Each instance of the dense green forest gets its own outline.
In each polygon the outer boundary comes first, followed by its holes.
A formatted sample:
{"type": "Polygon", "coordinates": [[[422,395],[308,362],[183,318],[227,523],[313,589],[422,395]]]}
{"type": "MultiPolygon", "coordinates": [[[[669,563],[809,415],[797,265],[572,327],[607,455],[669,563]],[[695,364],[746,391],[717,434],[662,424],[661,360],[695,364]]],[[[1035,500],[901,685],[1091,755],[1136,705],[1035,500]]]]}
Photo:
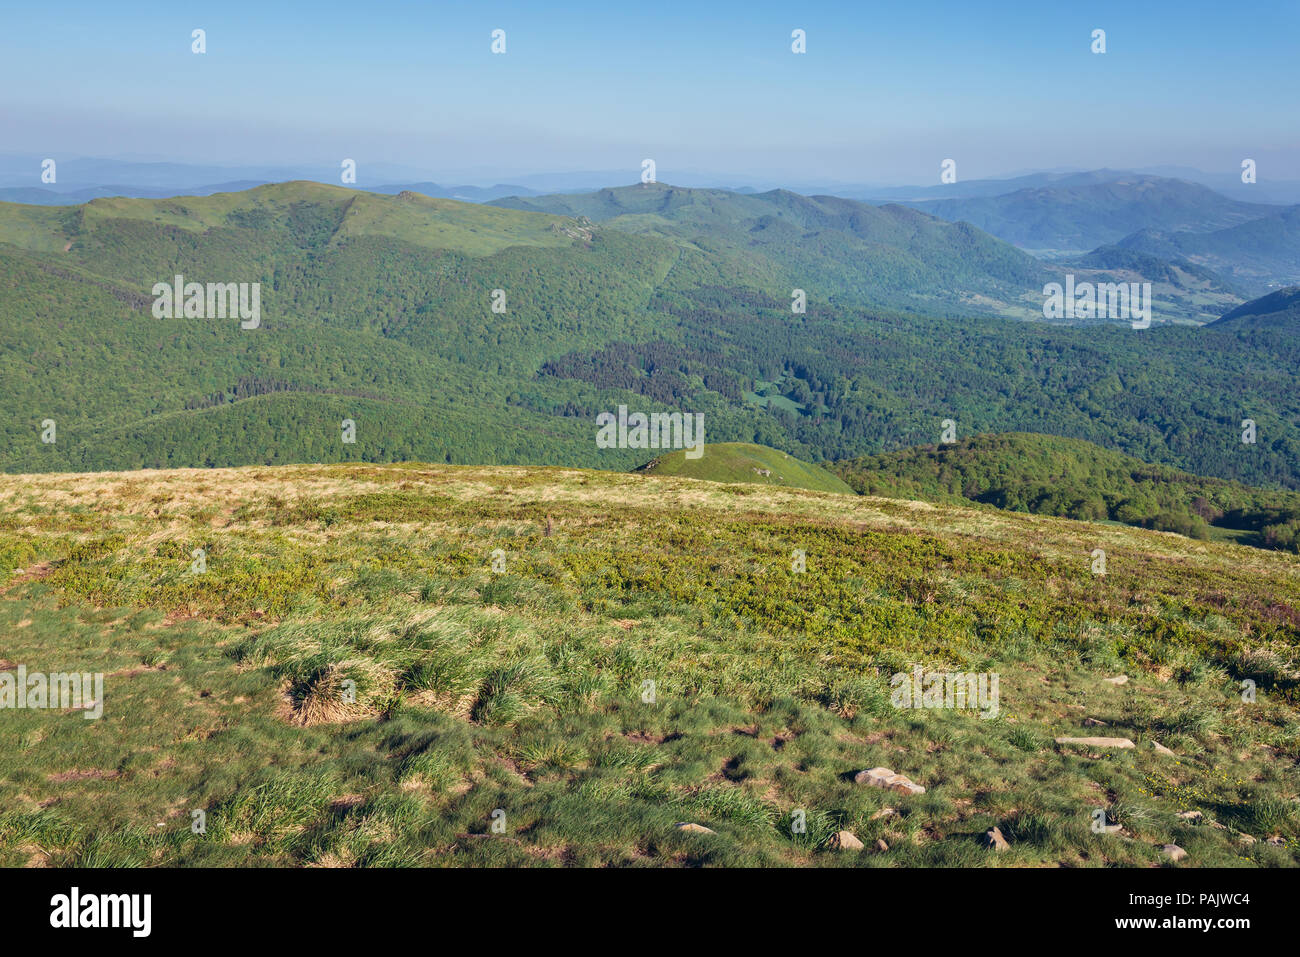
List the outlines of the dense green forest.
{"type": "Polygon", "coordinates": [[[946,502],[981,502],[1002,509],[1093,521],[1107,520],[1206,539],[1219,536],[1254,545],[1300,551],[1300,493],[1252,488],[1230,481],[1196,476],[1164,466],[1153,465],[1079,440],[1025,433],[976,436],[950,444],[933,445],[834,463],[830,468],[859,493],[946,502]]]}
{"type": "MultiPolygon", "coordinates": [[[[697,211],[689,235],[649,220],[640,231],[572,217],[294,183],[202,198],[96,201],[81,207],[0,207],[0,469],[34,471],[350,460],[564,464],[628,470],[647,458],[639,449],[597,449],[595,415],[618,407],[705,413],[707,442],[741,441],[771,446],[812,461],[848,458],[936,442],[949,419],[958,438],[984,432],[1031,431],[1080,438],[1150,461],[1258,485],[1300,488],[1299,396],[1293,385],[1300,349],[1295,322],[1133,330],[1126,325],[1075,327],[1011,321],[959,305],[1013,280],[1020,254],[982,234],[944,230],[913,210],[881,222],[848,209],[809,208],[780,194],[765,201],[771,217],[749,241],[733,221],[713,227],[701,207],[726,220],[719,198],[675,197],[697,211]],[[261,282],[261,325],[245,331],[234,319],[154,319],[150,289],[178,273],[195,282],[261,282]],[[964,270],[929,293],[934,307],[923,314],[886,305],[917,262],[939,263],[939,248],[964,270]],[[791,288],[821,240],[839,249],[803,281],[808,310],[791,312],[791,288]],[[960,253],[966,242],[992,256],[985,278],[960,253]],[[1244,419],[1255,421],[1257,441],[1241,442],[1244,419]],[[355,443],[343,441],[344,419],[356,423],[355,443]],[[57,424],[55,442],[42,441],[48,419],[57,424]],[[504,295],[504,311],[492,311],[494,289],[504,295]]],[[[928,283],[942,274],[937,265],[920,273],[928,283]]]]}

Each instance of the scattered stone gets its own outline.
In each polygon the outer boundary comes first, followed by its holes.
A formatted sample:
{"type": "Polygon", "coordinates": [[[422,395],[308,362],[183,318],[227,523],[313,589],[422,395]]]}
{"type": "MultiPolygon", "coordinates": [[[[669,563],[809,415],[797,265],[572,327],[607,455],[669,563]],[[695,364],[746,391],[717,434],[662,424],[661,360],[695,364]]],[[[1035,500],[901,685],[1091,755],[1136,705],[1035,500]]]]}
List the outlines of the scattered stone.
{"type": "Polygon", "coordinates": [[[1179,812],[1176,816],[1180,819],[1188,821],[1199,821],[1203,819],[1203,813],[1198,810],[1186,810],[1188,811],[1179,812]]]}
{"type": "Polygon", "coordinates": [[[717,833],[709,828],[699,824],[691,822],[680,822],[673,825],[680,830],[695,833],[708,834],[712,835],[717,833]]]}
{"type": "Polygon", "coordinates": [[[1176,844],[1166,844],[1161,847],[1161,852],[1172,861],[1177,862],[1187,857],[1187,852],[1176,844]]]}
{"type": "Polygon", "coordinates": [[[874,846],[877,852],[887,852],[889,848],[888,844],[882,839],[877,839],[874,846]]]}
{"type": "Polygon", "coordinates": [[[1124,833],[1123,824],[1115,823],[1117,824],[1101,825],[1099,829],[1099,833],[1110,834],[1117,834],[1122,836],[1124,833]]]}
{"type": "Polygon", "coordinates": [[[1239,842],[1248,845],[1253,845],[1257,840],[1251,835],[1243,832],[1238,837],[1239,842]]]}
{"type": "Polygon", "coordinates": [[[841,830],[832,837],[830,842],[833,848],[840,850],[853,851],[863,851],[864,845],[857,837],[847,830],[841,830]]]}
{"type": "Polygon", "coordinates": [[[1095,727],[1107,726],[1106,722],[1091,717],[1087,717],[1082,722],[1082,726],[1095,727]]]}
{"type": "Polygon", "coordinates": [[[1128,681],[1128,675],[1120,675],[1114,677],[1103,679],[1103,682],[1114,685],[1125,685],[1128,681]]]}
{"type": "Polygon", "coordinates": [[[986,832],[983,838],[984,845],[998,852],[1002,852],[1010,849],[1010,845],[1005,839],[999,827],[995,827],[986,832]]]}
{"type": "Polygon", "coordinates": [[[1176,757],[1176,753],[1158,742],[1153,742],[1154,750],[1161,754],[1176,757]]]}
{"type": "Polygon", "coordinates": [[[1126,749],[1135,748],[1134,742],[1127,738],[1093,737],[1056,737],[1055,744],[1074,745],[1090,747],[1112,747],[1126,749]]]}
{"type": "Polygon", "coordinates": [[[883,767],[878,767],[858,772],[854,778],[856,783],[892,790],[905,794],[917,795],[925,793],[925,788],[914,783],[906,776],[883,767]]]}
{"type": "Polygon", "coordinates": [[[897,809],[890,807],[884,807],[871,816],[870,820],[876,820],[898,814],[897,809]]]}

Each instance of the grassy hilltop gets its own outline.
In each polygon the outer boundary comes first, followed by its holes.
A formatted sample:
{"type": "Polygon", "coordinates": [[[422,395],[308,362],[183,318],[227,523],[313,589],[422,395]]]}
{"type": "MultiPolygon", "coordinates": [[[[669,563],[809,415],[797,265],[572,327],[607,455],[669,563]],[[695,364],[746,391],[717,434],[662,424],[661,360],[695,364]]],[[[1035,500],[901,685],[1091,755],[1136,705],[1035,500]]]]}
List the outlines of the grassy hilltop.
{"type": "Polygon", "coordinates": [[[703,456],[693,459],[683,450],[667,453],[652,460],[638,470],[647,474],[675,476],[721,482],[762,484],[853,494],[854,490],[840,478],[823,468],[802,461],[776,449],[747,443],[719,443],[706,445],[703,456]]]}
{"type": "Polygon", "coordinates": [[[1158,845],[1177,843],[1189,855],[1177,866],[1298,864],[1300,578],[1294,556],[1113,525],[794,489],[566,469],[348,465],[0,477],[0,561],[12,571],[0,599],[1,669],[100,671],[107,674],[101,720],[53,711],[5,711],[0,722],[0,864],[539,865],[1151,865],[1167,862],[1158,845]],[[893,708],[889,677],[915,667],[1000,674],[999,714],[893,708]],[[880,765],[927,788],[913,797],[854,782],[854,773],[880,765]],[[1054,744],[1056,736],[1128,737],[1134,749],[1054,744]],[[999,854],[980,841],[996,825],[1011,847],[999,854]],[[865,844],[861,851],[833,849],[841,829],[865,844]],[[192,811],[206,812],[206,834],[191,833],[192,811]],[[1096,548],[1106,551],[1107,575],[1092,574],[1096,548]],[[1257,683],[1256,701],[1242,701],[1241,680],[1257,683]],[[205,549],[206,572],[190,571],[196,548],[205,549]],[[1093,832],[1098,807],[1110,830],[1093,832]]]}

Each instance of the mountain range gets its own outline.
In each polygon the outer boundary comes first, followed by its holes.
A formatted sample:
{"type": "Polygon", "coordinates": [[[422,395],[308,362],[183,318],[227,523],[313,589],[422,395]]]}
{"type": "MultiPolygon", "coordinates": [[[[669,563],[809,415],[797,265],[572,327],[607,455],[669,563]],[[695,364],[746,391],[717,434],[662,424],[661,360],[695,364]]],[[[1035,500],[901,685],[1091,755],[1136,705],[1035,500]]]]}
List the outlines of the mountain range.
{"type": "MultiPolygon", "coordinates": [[[[1300,247],[1293,232],[1296,206],[1276,205],[1300,202],[1300,185],[1270,180],[1245,185],[1229,174],[1170,168],[1142,171],[1104,169],[1037,171],[997,179],[975,179],[928,186],[879,186],[839,183],[793,185],[790,189],[764,188],[758,179],[702,171],[682,173],[677,185],[697,192],[749,196],[785,193],[861,201],[877,206],[908,205],[954,223],[966,222],[1041,258],[1092,268],[1079,258],[1107,246],[1123,246],[1166,261],[1155,266],[1165,285],[1155,288],[1159,319],[1197,323],[1212,320],[1223,307],[1300,280],[1300,247]],[[1200,266],[1210,273],[1184,285],[1167,264],[1200,266]]],[[[214,166],[72,158],[60,163],[57,183],[39,182],[40,158],[0,154],[0,201],[45,205],[76,205],[104,197],[162,198],[239,191],[288,179],[338,184],[339,171],[330,167],[214,166]]],[[[394,195],[405,191],[475,203],[500,202],[520,208],[559,208],[552,195],[596,193],[627,175],[618,171],[522,174],[497,183],[412,176],[413,168],[365,163],[359,167],[359,190],[394,195]],[[517,204],[519,200],[537,200],[533,206],[517,204]]],[[[1128,270],[1091,277],[1103,281],[1151,279],[1128,270]]]]}
{"type": "Polygon", "coordinates": [[[630,469],[649,457],[635,448],[596,448],[595,417],[619,407],[705,413],[709,442],[739,441],[771,446],[817,462],[931,443],[949,419],[961,434],[1016,430],[1075,437],[1200,474],[1294,487],[1300,476],[1300,445],[1292,437],[1300,403],[1291,381],[1299,352],[1294,324],[1134,330],[1127,324],[1062,326],[1008,320],[1009,307],[1038,295],[1048,265],[970,226],[947,223],[913,209],[788,193],[738,194],[655,184],[481,205],[403,193],[391,196],[310,183],[288,183],[205,197],[99,199],[74,208],[0,204],[1,468],[25,471],[348,460],[563,464],[630,469]],[[253,330],[229,319],[156,319],[153,289],[183,281],[260,284],[260,324],[253,330]],[[1242,445],[1239,424],[1246,416],[1258,423],[1259,444],[1242,445]],[[343,419],[356,423],[355,443],[340,440],[343,419]],[[57,441],[41,441],[47,419],[57,423],[57,441]],[[794,289],[805,290],[806,311],[792,310],[794,289]]]}
{"type": "Polygon", "coordinates": [[[1087,174],[1044,185],[991,196],[932,200],[912,204],[918,208],[950,221],[965,221],[1021,247],[1046,252],[1081,251],[1116,242],[1141,229],[1209,231],[1234,226],[1278,212],[1273,206],[1230,199],[1200,184],[1159,177],[1087,174]]]}

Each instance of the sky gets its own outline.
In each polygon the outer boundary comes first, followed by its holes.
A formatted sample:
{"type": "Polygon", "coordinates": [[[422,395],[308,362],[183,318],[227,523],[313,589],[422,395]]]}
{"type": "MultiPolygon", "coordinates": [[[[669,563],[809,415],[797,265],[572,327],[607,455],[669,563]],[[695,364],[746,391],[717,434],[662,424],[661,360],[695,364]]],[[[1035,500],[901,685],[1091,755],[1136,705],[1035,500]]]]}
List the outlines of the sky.
{"type": "Polygon", "coordinates": [[[1300,179],[1300,70],[1295,66],[1300,2],[1009,2],[813,3],[729,2],[392,2],[89,2],[68,0],[57,5],[10,3],[0,24],[0,152],[143,159],[234,165],[357,163],[361,184],[368,165],[395,164],[463,182],[495,182],[512,174],[627,168],[633,182],[645,157],[655,159],[659,180],[671,182],[673,170],[706,170],[786,182],[936,183],[946,158],[964,179],[1035,169],[1174,166],[1233,171],[1248,156],[1277,178],[1300,179]],[[790,51],[794,29],[806,31],[806,54],[790,51]],[[1106,30],[1106,53],[1091,52],[1093,30],[1106,30]],[[191,34],[205,29],[207,53],[193,54],[191,34]],[[505,30],[506,53],[490,52],[495,29],[505,30]]]}

